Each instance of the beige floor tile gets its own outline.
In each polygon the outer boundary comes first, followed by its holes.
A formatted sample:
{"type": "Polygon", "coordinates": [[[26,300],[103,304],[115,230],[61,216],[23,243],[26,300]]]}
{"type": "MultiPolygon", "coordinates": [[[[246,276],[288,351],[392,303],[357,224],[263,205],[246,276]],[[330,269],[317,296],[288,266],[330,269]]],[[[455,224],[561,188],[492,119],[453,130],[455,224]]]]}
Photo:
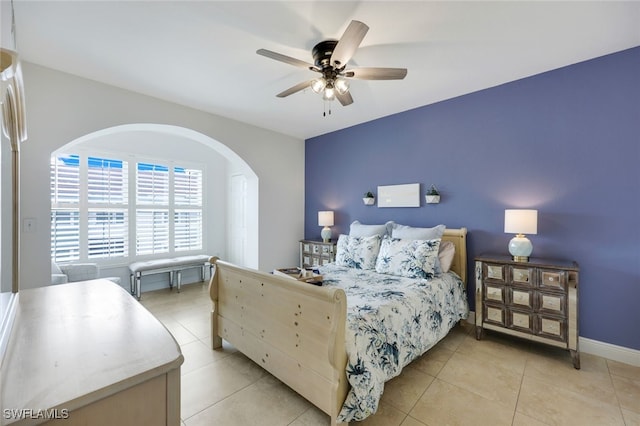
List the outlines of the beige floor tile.
{"type": "Polygon", "coordinates": [[[184,362],[181,367],[181,374],[183,375],[219,360],[236,352],[235,348],[223,341],[223,348],[221,349],[213,350],[201,340],[197,340],[180,346],[184,357],[184,362]]]}
{"type": "Polygon", "coordinates": [[[181,417],[186,420],[192,416],[255,382],[267,373],[244,356],[236,353],[181,376],[181,417]]]}
{"type": "Polygon", "coordinates": [[[316,407],[312,405],[310,408],[288,425],[289,426],[325,426],[330,424],[330,416],[325,413],[316,407]]]}
{"type": "Polygon", "coordinates": [[[272,376],[268,375],[251,385],[237,392],[214,405],[185,420],[186,426],[207,426],[211,425],[242,426],[254,425],[259,426],[280,426],[287,425],[296,419],[309,408],[310,404],[300,396],[272,376]]]}
{"type": "Polygon", "coordinates": [[[457,325],[450,331],[448,335],[443,338],[437,345],[442,346],[448,350],[455,351],[469,333],[468,327],[465,325],[457,325]]]}
{"type": "Polygon", "coordinates": [[[424,373],[435,377],[442,369],[451,357],[454,352],[443,345],[437,344],[419,358],[414,361],[409,365],[424,373]]]}
{"type": "Polygon", "coordinates": [[[401,426],[428,426],[423,423],[413,418],[414,417],[407,416],[403,422],[402,422],[401,426]]]}
{"type": "Polygon", "coordinates": [[[623,416],[625,423],[626,426],[640,426],[640,413],[639,413],[624,409],[622,409],[623,416]]]}
{"type": "Polygon", "coordinates": [[[614,375],[612,378],[613,382],[620,406],[624,409],[639,413],[640,413],[640,380],[633,380],[629,378],[614,375]]]}
{"type": "Polygon", "coordinates": [[[437,377],[441,380],[502,404],[515,410],[515,408],[522,379],[522,373],[517,373],[508,368],[503,368],[498,360],[493,361],[475,357],[456,352],[447,363],[437,377]]]}
{"type": "Polygon", "coordinates": [[[523,340],[504,335],[499,335],[495,333],[486,333],[482,340],[477,340],[474,335],[468,335],[455,352],[471,356],[476,359],[480,359],[488,363],[498,363],[501,367],[510,369],[517,374],[523,374],[526,361],[530,353],[530,343],[523,340]]]}
{"type": "Polygon", "coordinates": [[[359,422],[351,422],[350,424],[357,426],[400,426],[407,414],[390,405],[381,401],[376,412],[376,413],[359,422]]]}
{"type": "Polygon", "coordinates": [[[518,412],[516,412],[513,421],[512,426],[548,426],[547,424],[540,421],[518,412]]]}
{"type": "Polygon", "coordinates": [[[203,315],[205,316],[190,319],[186,320],[178,320],[180,324],[196,337],[200,339],[205,338],[210,336],[211,328],[211,323],[209,315],[203,315]]]}
{"type": "Polygon", "coordinates": [[[162,321],[165,326],[174,337],[180,346],[181,345],[195,341],[199,340],[195,335],[190,332],[178,322],[172,319],[162,321]]]}
{"type": "Polygon", "coordinates": [[[402,374],[394,378],[385,384],[384,392],[382,396],[381,401],[398,409],[404,413],[408,413],[434,379],[434,377],[419,371],[416,367],[409,365],[403,369],[402,374]]]}
{"type": "Polygon", "coordinates": [[[608,367],[611,374],[613,375],[625,377],[633,380],[640,381],[640,366],[634,366],[629,364],[618,362],[611,360],[607,360],[608,367]]]}
{"type": "Polygon", "coordinates": [[[610,404],[617,404],[616,393],[608,369],[606,359],[588,354],[581,354],[581,370],[575,370],[566,351],[554,352],[549,351],[543,352],[538,351],[529,357],[525,369],[525,376],[543,380],[551,386],[557,386],[567,390],[583,394],[610,404]]]}
{"type": "Polygon", "coordinates": [[[482,397],[475,393],[450,384],[436,378],[408,415],[427,425],[433,426],[446,425],[458,425],[491,426],[510,425],[513,415],[513,409],[495,401],[482,397]]]}
{"type": "Polygon", "coordinates": [[[550,425],[565,425],[569,426],[580,425],[624,425],[621,412],[617,403],[614,405],[608,404],[597,398],[591,397],[583,393],[571,391],[561,388],[546,380],[541,380],[525,375],[517,406],[516,411],[537,420],[550,425]]]}

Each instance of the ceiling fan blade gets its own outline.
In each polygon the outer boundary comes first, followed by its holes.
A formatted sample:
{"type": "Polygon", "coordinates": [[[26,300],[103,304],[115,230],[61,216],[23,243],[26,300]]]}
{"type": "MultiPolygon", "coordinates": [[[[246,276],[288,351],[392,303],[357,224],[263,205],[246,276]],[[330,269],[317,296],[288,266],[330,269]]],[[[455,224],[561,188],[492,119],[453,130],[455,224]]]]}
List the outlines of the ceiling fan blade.
{"type": "Polygon", "coordinates": [[[278,94],[275,96],[282,98],[286,97],[290,95],[306,88],[310,86],[313,80],[309,80],[309,81],[302,82],[278,94]]]}
{"type": "Polygon", "coordinates": [[[369,29],[367,25],[359,21],[354,20],[353,19],[336,45],[331,57],[330,63],[338,68],[342,67],[347,64],[352,57],[362,41],[369,29]]]}
{"type": "Polygon", "coordinates": [[[295,66],[310,69],[317,69],[314,65],[295,58],[265,49],[260,49],[256,51],[257,54],[295,66]]]}
{"type": "Polygon", "coordinates": [[[407,69],[403,68],[358,68],[356,69],[344,71],[344,76],[364,80],[390,80],[403,79],[407,74],[407,69]]]}
{"type": "Polygon", "coordinates": [[[344,94],[336,93],[336,97],[338,100],[342,105],[343,106],[347,106],[353,103],[353,99],[349,91],[344,94]]]}

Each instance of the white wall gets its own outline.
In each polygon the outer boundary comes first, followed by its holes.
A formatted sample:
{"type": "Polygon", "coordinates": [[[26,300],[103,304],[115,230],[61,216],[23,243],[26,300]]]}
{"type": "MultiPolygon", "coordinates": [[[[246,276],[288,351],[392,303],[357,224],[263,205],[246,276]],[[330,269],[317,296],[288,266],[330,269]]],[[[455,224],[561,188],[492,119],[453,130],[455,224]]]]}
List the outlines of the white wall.
{"type": "Polygon", "coordinates": [[[210,114],[31,64],[25,63],[23,67],[26,97],[28,140],[22,145],[22,217],[36,219],[36,232],[22,233],[22,248],[21,289],[47,285],[50,280],[50,219],[49,164],[51,152],[80,137],[109,127],[138,123],[153,123],[184,127],[211,137],[239,155],[258,176],[259,184],[258,215],[258,264],[260,269],[265,270],[297,264],[297,242],[303,235],[304,183],[304,144],[302,140],[210,114]],[[42,267],[33,267],[41,261],[42,267]]]}

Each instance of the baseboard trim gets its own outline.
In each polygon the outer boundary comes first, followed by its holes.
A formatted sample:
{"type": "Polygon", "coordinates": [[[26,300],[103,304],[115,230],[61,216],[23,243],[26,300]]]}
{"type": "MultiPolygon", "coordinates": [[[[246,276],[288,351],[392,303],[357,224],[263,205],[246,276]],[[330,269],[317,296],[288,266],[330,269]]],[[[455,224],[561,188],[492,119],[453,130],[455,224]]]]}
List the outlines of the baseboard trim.
{"type": "Polygon", "coordinates": [[[640,367],[640,350],[637,350],[594,340],[582,337],[579,338],[580,351],[586,353],[603,357],[615,361],[640,367]]]}
{"type": "MultiPolygon", "coordinates": [[[[631,365],[640,367],[640,350],[628,348],[594,340],[582,337],[579,337],[579,342],[580,352],[598,356],[631,365]]],[[[467,320],[468,323],[475,324],[475,312],[470,310],[467,320]]]]}

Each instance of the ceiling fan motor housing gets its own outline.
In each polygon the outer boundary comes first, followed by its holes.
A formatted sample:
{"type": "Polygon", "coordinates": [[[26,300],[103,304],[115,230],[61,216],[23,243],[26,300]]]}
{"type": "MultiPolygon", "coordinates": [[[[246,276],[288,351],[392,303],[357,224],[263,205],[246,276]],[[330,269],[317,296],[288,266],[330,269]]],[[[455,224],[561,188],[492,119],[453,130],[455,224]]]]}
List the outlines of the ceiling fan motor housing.
{"type": "Polygon", "coordinates": [[[312,55],[314,59],[314,63],[319,69],[323,70],[327,68],[333,68],[330,62],[334,49],[338,42],[337,40],[326,40],[320,42],[313,47],[312,51],[312,55]]]}

